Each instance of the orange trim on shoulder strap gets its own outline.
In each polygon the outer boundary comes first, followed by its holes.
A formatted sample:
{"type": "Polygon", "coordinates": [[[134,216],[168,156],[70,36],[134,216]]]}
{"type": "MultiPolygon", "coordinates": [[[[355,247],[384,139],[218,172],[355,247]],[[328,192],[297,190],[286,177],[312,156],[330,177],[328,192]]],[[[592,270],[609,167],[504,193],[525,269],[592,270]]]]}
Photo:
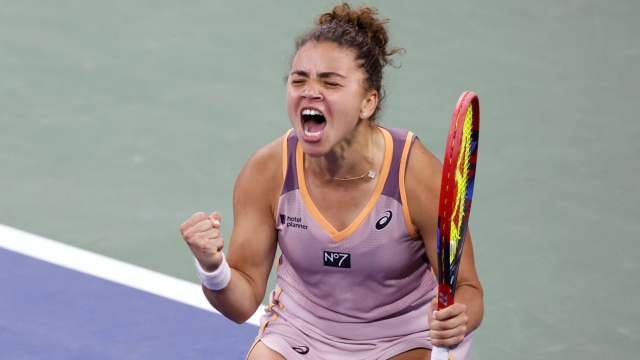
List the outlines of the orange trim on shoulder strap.
{"type": "Polygon", "coordinates": [[[283,169],[283,181],[286,177],[286,175],[288,164],[288,138],[291,133],[294,129],[293,128],[289,130],[285,134],[284,138],[283,151],[283,161],[282,165],[283,169]]]}
{"type": "Polygon", "coordinates": [[[404,218],[407,228],[413,238],[419,238],[420,236],[411,221],[408,204],[406,192],[405,181],[405,176],[408,158],[409,151],[413,140],[413,132],[408,132],[405,142],[402,154],[401,161],[399,169],[399,185],[400,193],[403,209],[404,218]]]}
{"type": "MultiPolygon", "coordinates": [[[[288,138],[294,129],[292,128],[285,133],[284,137],[283,146],[282,167],[283,176],[281,190],[284,185],[285,179],[286,181],[286,176],[288,165],[288,138]]],[[[276,225],[278,220],[277,217],[277,211],[275,211],[274,214],[274,218],[276,225]]]]}
{"type": "Polygon", "coordinates": [[[339,242],[351,235],[359,228],[375,206],[381,194],[388,176],[393,156],[393,139],[390,133],[386,129],[376,126],[376,127],[382,134],[384,139],[385,147],[383,162],[379,178],[373,193],[368,203],[355,220],[345,229],[339,232],[327,221],[317,208],[314,203],[309,194],[304,175],[304,153],[299,142],[296,151],[296,162],[300,194],[308,210],[320,226],[332,237],[335,242],[339,242]]]}

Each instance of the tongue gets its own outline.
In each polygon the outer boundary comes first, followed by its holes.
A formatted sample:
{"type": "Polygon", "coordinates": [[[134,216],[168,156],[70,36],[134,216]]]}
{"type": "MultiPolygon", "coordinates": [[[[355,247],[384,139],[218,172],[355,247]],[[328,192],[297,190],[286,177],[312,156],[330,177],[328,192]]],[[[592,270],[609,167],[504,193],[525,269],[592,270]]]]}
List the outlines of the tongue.
{"type": "Polygon", "coordinates": [[[326,121],[319,123],[315,121],[311,120],[307,122],[307,131],[311,133],[314,133],[322,131],[325,127],[326,125],[326,121]]]}

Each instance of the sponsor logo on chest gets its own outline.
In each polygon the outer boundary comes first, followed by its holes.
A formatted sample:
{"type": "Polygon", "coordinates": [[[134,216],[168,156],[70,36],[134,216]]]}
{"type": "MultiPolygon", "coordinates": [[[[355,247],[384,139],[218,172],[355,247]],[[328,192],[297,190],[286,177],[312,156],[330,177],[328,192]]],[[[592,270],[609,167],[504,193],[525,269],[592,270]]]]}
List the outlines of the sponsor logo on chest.
{"type": "Polygon", "coordinates": [[[294,217],[288,216],[284,214],[279,214],[281,223],[282,224],[287,227],[299,228],[300,229],[307,230],[309,226],[302,224],[302,218],[300,217],[294,217]]]}
{"type": "Polygon", "coordinates": [[[382,230],[389,225],[393,216],[393,212],[390,210],[386,210],[380,214],[380,218],[376,221],[375,225],[375,229],[378,230],[382,230]]]}
{"type": "Polygon", "coordinates": [[[341,268],[351,268],[351,258],[349,253],[342,253],[336,252],[324,251],[324,266],[334,267],[341,268]]]}

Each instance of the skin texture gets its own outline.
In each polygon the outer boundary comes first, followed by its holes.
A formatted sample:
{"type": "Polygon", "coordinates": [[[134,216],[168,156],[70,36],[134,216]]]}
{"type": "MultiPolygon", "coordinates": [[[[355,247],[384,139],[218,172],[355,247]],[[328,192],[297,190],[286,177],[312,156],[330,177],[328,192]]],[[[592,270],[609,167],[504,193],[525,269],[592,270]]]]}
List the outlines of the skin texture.
{"type": "MultiPolygon", "coordinates": [[[[372,195],[378,179],[363,178],[351,181],[334,180],[330,177],[346,178],[359,176],[372,169],[380,173],[385,146],[382,134],[370,125],[366,114],[372,114],[378,103],[377,91],[368,91],[363,87],[365,74],[358,66],[354,51],[329,43],[309,43],[300,48],[294,58],[287,84],[287,113],[305,154],[305,174],[311,198],[325,218],[339,231],[345,229],[360,213],[372,195]],[[319,110],[326,119],[326,126],[319,137],[313,138],[305,135],[301,113],[303,109],[319,110]]],[[[275,219],[282,182],[282,145],[284,138],[280,137],[255,153],[247,162],[238,177],[234,191],[234,226],[226,257],[232,272],[230,283],[223,290],[213,291],[203,287],[203,291],[211,305],[231,320],[240,323],[245,321],[255,312],[264,296],[268,277],[274,261],[277,243],[275,219]]],[[[430,262],[437,264],[435,239],[440,176],[443,165],[417,140],[407,166],[406,185],[411,219],[417,231],[422,235],[430,262]]],[[[450,346],[460,343],[466,334],[479,326],[483,314],[482,289],[475,270],[471,238],[466,239],[455,304],[429,318],[433,343],[440,346],[450,346]]],[[[224,243],[219,231],[222,221],[219,214],[196,213],[179,227],[184,239],[204,270],[213,271],[221,264],[224,243]]],[[[248,359],[284,359],[281,355],[258,342],[248,359]]],[[[399,355],[393,359],[429,359],[431,350],[416,349],[399,355]]]]}
{"type": "Polygon", "coordinates": [[[334,177],[346,178],[359,175],[368,169],[371,131],[367,118],[364,114],[372,114],[377,105],[378,95],[376,91],[365,92],[363,85],[366,76],[354,60],[356,55],[352,50],[341,48],[331,43],[310,43],[300,48],[294,58],[287,86],[287,112],[291,123],[301,142],[302,149],[310,159],[306,159],[334,177]],[[327,123],[319,141],[305,138],[300,113],[306,108],[312,108],[321,111],[327,123]]]}

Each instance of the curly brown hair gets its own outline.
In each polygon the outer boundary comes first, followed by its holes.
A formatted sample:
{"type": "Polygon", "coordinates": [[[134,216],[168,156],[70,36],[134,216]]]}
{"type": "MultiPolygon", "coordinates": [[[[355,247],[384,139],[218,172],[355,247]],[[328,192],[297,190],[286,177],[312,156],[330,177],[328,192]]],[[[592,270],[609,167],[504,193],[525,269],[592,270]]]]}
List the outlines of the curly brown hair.
{"type": "Polygon", "coordinates": [[[405,51],[401,48],[387,49],[389,41],[386,25],[389,19],[378,19],[378,9],[374,7],[367,7],[361,4],[357,9],[353,9],[346,3],[334,7],[330,12],[318,15],[314,22],[316,27],[296,38],[296,52],[307,43],[311,41],[316,43],[327,42],[333,43],[339,46],[355,50],[356,60],[364,71],[366,75],[364,86],[365,91],[377,90],[379,97],[378,106],[369,119],[372,123],[376,122],[381,106],[380,106],[385,97],[383,82],[383,69],[387,64],[394,66],[390,56],[405,51]]]}

